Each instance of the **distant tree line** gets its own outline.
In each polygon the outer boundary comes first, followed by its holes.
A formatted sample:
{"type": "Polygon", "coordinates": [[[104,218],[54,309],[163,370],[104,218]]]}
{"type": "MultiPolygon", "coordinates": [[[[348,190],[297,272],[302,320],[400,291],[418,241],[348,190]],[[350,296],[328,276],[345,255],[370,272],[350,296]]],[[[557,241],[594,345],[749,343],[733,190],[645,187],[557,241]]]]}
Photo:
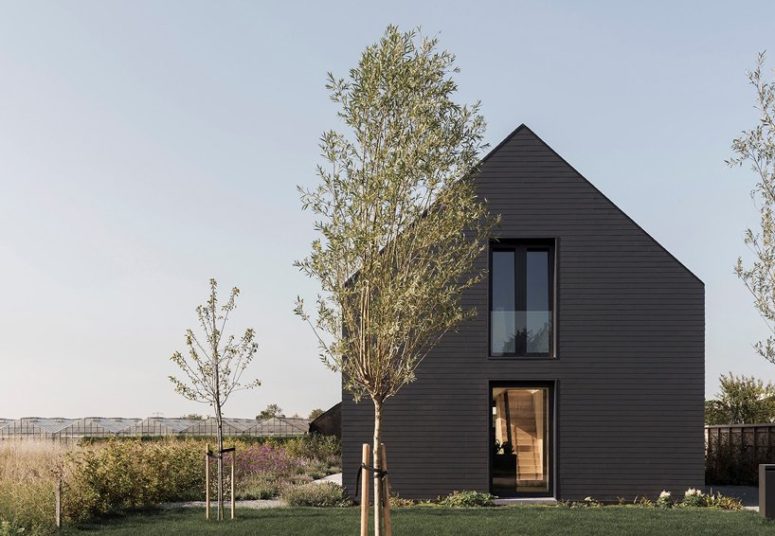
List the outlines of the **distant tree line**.
{"type": "Polygon", "coordinates": [[[705,402],[705,425],[742,424],[770,423],[775,422],[775,386],[772,382],[765,383],[763,380],[745,376],[736,376],[730,372],[728,375],[720,375],[720,391],[717,397],[705,402]]]}

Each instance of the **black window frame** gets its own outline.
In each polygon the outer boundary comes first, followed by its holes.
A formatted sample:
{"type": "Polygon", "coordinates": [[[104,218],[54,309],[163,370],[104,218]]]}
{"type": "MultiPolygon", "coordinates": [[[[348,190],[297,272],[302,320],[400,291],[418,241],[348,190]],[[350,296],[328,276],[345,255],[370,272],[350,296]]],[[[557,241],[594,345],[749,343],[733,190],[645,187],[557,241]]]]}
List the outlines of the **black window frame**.
{"type": "Polygon", "coordinates": [[[554,358],[556,354],[556,284],[555,272],[556,244],[556,239],[515,239],[513,240],[500,240],[491,242],[488,255],[488,277],[489,281],[488,300],[488,356],[492,358],[554,358]],[[526,311],[527,295],[527,266],[526,259],[528,251],[548,251],[548,294],[548,303],[550,308],[551,326],[548,352],[527,352],[527,344],[526,333],[518,338],[516,342],[516,351],[512,353],[493,353],[492,342],[492,320],[493,286],[492,268],[493,262],[493,252],[513,252],[515,257],[514,284],[514,302],[516,311],[526,311]]]}

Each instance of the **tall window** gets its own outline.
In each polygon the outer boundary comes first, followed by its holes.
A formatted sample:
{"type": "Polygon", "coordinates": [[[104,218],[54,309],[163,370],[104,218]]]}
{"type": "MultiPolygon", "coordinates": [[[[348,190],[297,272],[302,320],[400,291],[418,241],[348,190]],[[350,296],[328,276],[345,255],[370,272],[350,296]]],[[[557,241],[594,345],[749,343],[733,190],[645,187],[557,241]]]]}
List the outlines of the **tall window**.
{"type": "Polygon", "coordinates": [[[553,332],[554,260],[554,242],[540,241],[500,242],[491,245],[490,263],[490,354],[494,356],[505,356],[548,357],[552,355],[553,332]]]}

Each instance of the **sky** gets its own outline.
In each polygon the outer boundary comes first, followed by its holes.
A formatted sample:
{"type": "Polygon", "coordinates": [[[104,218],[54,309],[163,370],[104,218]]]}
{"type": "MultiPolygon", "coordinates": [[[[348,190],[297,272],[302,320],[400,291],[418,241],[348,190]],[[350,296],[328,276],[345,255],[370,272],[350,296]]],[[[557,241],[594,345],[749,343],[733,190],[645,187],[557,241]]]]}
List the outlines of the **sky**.
{"type": "Polygon", "coordinates": [[[324,87],[327,71],[344,77],[364,47],[377,40],[387,24],[420,28],[457,56],[460,102],[481,101],[491,146],[524,122],[706,283],[706,392],[714,394],[723,371],[774,379],[775,366],[755,354],[751,345],[768,331],[732,270],[737,257],[746,254],[742,231],[758,221],[749,193],[755,181],[750,170],[727,168],[731,139],[755,123],[754,95],[745,78],[759,50],[771,49],[770,67],[775,66],[775,3],[768,1],[724,2],[402,2],[298,2],[96,1],[2,3],[0,21],[0,417],[45,416],[177,416],[209,409],[177,396],[166,377],[176,372],[168,356],[184,346],[184,330],[195,325],[194,306],[205,301],[210,277],[218,279],[224,292],[236,285],[242,290],[231,326],[255,328],[260,349],[250,370],[264,385],[232,397],[226,415],[251,418],[271,402],[292,414],[328,407],[340,399],[338,376],[320,364],[314,335],[292,312],[295,295],[314,297],[317,285],[291,266],[306,254],[314,234],[311,215],[301,212],[296,185],[314,185],[320,133],[339,124],[324,87]]]}

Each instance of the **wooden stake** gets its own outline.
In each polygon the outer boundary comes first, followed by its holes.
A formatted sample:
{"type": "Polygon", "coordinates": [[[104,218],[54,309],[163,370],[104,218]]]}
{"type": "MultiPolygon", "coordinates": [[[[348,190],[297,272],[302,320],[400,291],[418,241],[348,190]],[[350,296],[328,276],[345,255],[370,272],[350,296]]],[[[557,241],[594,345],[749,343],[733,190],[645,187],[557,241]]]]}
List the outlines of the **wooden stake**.
{"type": "Polygon", "coordinates": [[[57,483],[55,489],[55,522],[57,529],[60,529],[62,525],[62,482],[61,478],[57,478],[57,483]]]}
{"type": "Polygon", "coordinates": [[[235,519],[235,460],[236,450],[231,451],[231,470],[230,481],[231,487],[230,491],[231,495],[231,520],[235,519]]]}
{"type": "Polygon", "coordinates": [[[209,451],[209,445],[210,444],[206,445],[205,460],[205,500],[205,509],[206,519],[209,520],[210,518],[210,481],[209,458],[210,460],[209,451]]]}
{"type": "MultiPolygon", "coordinates": [[[[360,536],[368,536],[369,530],[369,496],[370,478],[371,474],[369,470],[363,469],[361,473],[361,515],[360,536]]],[[[362,448],[362,463],[367,466],[370,464],[370,448],[369,444],[365,443],[362,448]]]]}
{"type": "MultiPolygon", "coordinates": [[[[383,489],[384,503],[383,512],[385,532],[385,536],[392,536],[392,522],[391,517],[390,496],[391,492],[389,480],[389,475],[385,475],[383,479],[383,489]]],[[[388,466],[385,445],[381,443],[381,466],[383,471],[388,472],[388,466]]]]}

